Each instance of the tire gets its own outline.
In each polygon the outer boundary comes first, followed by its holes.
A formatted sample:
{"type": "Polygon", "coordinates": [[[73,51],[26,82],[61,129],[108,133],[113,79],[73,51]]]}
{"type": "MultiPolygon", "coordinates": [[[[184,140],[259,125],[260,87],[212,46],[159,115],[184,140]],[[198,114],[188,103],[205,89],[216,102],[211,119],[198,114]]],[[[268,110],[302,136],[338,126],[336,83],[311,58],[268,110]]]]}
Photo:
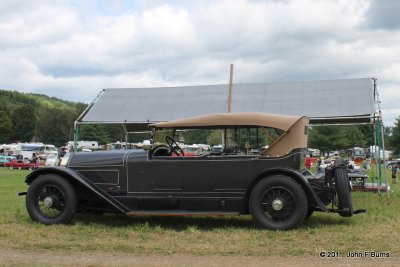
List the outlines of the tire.
{"type": "Polygon", "coordinates": [[[338,204],[339,214],[344,217],[349,217],[353,215],[352,199],[351,198],[350,185],[348,176],[347,169],[343,167],[337,167],[335,170],[335,184],[336,192],[338,200],[338,204]]]}
{"type": "Polygon", "coordinates": [[[306,220],[307,220],[311,217],[315,210],[314,207],[310,206],[309,205],[305,219],[306,220]]]}
{"type": "Polygon", "coordinates": [[[250,195],[249,202],[249,208],[251,214],[259,226],[272,230],[287,230],[299,227],[306,217],[308,210],[308,202],[306,194],[300,184],[299,184],[291,178],[283,175],[275,175],[263,179],[256,184],[250,195]]]}
{"type": "Polygon", "coordinates": [[[70,222],[76,213],[78,200],[75,188],[64,178],[60,176],[52,174],[47,174],[40,176],[32,182],[28,190],[26,198],[26,206],[28,213],[32,219],[34,221],[42,223],[46,225],[59,224],[65,224],[70,222]]]}

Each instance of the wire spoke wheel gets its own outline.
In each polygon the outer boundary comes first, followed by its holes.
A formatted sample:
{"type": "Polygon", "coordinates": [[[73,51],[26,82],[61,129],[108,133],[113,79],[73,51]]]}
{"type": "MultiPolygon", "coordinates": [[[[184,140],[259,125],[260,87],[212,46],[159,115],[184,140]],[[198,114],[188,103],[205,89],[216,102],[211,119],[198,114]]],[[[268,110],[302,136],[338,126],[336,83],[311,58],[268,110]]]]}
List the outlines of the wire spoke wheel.
{"type": "Polygon", "coordinates": [[[38,210],[40,213],[42,215],[49,218],[53,218],[59,216],[64,211],[65,207],[65,200],[63,192],[58,188],[54,186],[44,186],[41,191],[39,195],[37,200],[38,210]]]}
{"type": "Polygon", "coordinates": [[[55,174],[46,174],[38,177],[32,182],[27,192],[26,203],[27,210],[31,218],[35,221],[48,225],[52,224],[69,223],[73,218],[77,209],[78,201],[76,191],[69,181],[62,177],[55,174]]]}
{"type": "Polygon", "coordinates": [[[264,214],[269,220],[274,221],[283,221],[289,218],[293,212],[295,208],[295,200],[293,194],[289,191],[284,188],[276,187],[278,188],[272,188],[268,190],[263,198],[262,207],[264,210],[264,214]]]}
{"type": "Polygon", "coordinates": [[[250,195],[249,202],[249,206],[250,212],[257,223],[261,227],[273,230],[286,230],[299,227],[306,217],[308,210],[308,200],[305,192],[301,185],[291,177],[280,175],[274,175],[263,179],[258,182],[253,189],[250,195]]]}

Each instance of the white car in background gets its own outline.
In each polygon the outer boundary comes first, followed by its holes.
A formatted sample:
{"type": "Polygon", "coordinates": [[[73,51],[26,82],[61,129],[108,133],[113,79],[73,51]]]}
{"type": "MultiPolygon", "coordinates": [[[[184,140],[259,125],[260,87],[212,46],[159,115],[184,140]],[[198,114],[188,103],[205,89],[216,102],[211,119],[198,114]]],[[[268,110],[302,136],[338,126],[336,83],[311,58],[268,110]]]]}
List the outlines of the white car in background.
{"type": "Polygon", "coordinates": [[[47,166],[59,166],[60,161],[57,154],[49,154],[47,157],[44,165],[47,166]]]}
{"type": "Polygon", "coordinates": [[[53,155],[58,156],[58,152],[57,148],[53,145],[47,144],[45,144],[40,147],[40,148],[38,156],[40,159],[45,160],[51,155],[53,155]]]}

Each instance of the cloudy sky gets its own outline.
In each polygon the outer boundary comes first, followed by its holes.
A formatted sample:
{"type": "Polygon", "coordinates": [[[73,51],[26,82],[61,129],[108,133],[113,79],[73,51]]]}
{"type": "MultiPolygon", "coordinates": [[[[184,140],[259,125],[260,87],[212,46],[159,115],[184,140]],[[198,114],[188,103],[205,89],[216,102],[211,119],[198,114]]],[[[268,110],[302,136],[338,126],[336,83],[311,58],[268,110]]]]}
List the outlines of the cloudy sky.
{"type": "Polygon", "coordinates": [[[41,93],[67,100],[90,102],[102,88],[196,85],[227,83],[229,78],[229,64],[235,64],[234,83],[273,82],[377,77],[385,124],[391,126],[400,113],[400,1],[394,0],[330,0],[295,0],[201,0],[197,1],[119,0],[1,0],[0,8],[0,88],[25,92],[41,93]]]}

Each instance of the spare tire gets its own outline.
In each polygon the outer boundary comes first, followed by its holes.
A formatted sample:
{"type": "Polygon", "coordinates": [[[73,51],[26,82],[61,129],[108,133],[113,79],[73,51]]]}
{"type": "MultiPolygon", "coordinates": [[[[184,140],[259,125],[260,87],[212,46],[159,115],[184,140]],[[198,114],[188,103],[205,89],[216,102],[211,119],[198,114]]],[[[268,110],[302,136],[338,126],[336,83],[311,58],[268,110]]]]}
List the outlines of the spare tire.
{"type": "Polygon", "coordinates": [[[349,217],[353,215],[352,198],[351,200],[350,184],[348,176],[347,168],[343,166],[337,166],[334,171],[335,175],[335,184],[336,192],[338,200],[338,204],[339,214],[344,217],[349,217]]]}

